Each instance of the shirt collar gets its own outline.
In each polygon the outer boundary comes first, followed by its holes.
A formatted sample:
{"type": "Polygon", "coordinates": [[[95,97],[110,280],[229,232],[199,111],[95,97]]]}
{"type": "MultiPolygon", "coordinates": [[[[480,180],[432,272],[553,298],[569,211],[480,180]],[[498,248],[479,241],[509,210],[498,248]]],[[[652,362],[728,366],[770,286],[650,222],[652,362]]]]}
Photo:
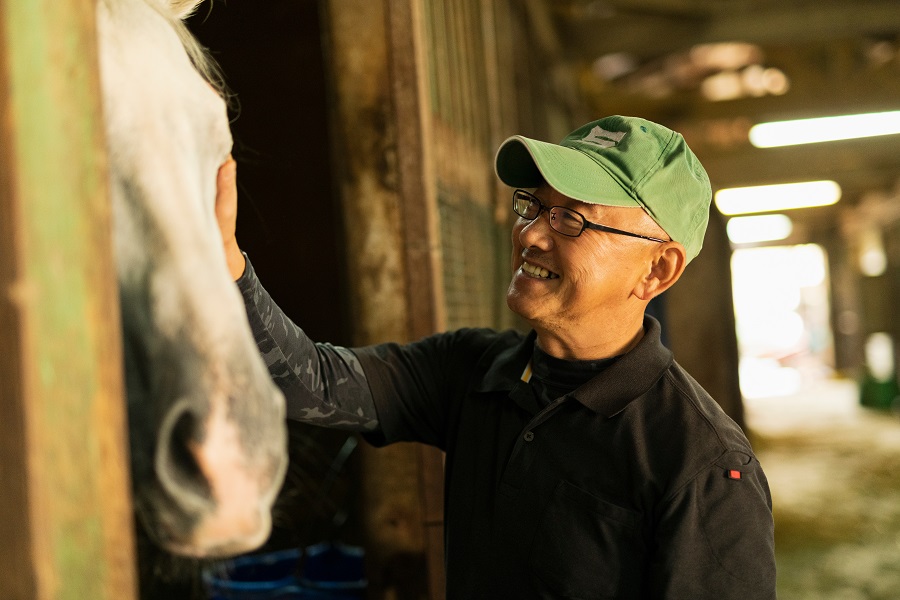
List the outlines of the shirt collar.
{"type": "Polygon", "coordinates": [[[524,370],[530,360],[537,333],[533,330],[517,344],[510,346],[494,356],[487,355],[483,360],[491,362],[483,378],[475,388],[477,392],[511,391],[520,380],[524,370]]]}
{"type": "MultiPolygon", "coordinates": [[[[644,321],[644,335],[636,346],[571,394],[575,399],[588,408],[607,417],[613,416],[625,408],[631,401],[647,392],[659,379],[674,360],[671,351],[661,344],[661,326],[655,318],[645,314],[644,321]]],[[[511,392],[521,381],[521,375],[531,357],[537,333],[531,331],[519,344],[508,347],[493,357],[491,364],[475,391],[484,392],[500,391],[511,392]]]]}

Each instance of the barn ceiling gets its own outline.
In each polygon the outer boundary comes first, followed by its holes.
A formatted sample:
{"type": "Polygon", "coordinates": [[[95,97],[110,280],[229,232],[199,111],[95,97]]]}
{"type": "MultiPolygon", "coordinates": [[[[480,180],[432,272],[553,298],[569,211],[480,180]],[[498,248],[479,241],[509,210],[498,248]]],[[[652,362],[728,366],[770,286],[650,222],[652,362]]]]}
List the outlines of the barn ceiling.
{"type": "Polygon", "coordinates": [[[637,114],[681,129],[710,172],[716,187],[833,177],[844,187],[844,197],[853,203],[871,190],[891,190],[896,198],[900,164],[900,135],[773,149],[756,149],[746,140],[749,127],[761,121],[891,110],[900,110],[900,0],[600,0],[528,0],[529,14],[536,40],[549,53],[561,58],[568,80],[597,114],[637,114]]]}

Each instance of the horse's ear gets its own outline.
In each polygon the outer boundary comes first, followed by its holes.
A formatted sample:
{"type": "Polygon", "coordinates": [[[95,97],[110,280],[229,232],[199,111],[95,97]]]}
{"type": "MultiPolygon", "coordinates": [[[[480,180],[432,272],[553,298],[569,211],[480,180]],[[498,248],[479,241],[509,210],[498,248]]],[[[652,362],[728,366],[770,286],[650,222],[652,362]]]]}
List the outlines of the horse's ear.
{"type": "Polygon", "coordinates": [[[183,19],[191,15],[196,8],[204,0],[168,0],[172,11],[175,16],[180,19],[183,19]]]}

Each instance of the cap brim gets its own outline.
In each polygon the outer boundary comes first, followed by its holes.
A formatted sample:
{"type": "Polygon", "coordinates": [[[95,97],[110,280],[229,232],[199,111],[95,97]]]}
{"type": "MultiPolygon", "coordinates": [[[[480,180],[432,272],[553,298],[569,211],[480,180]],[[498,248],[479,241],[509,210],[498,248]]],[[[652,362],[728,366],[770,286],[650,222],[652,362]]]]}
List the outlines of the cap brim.
{"type": "Polygon", "coordinates": [[[512,136],[502,143],[495,156],[495,171],[500,180],[511,187],[532,188],[537,187],[544,181],[564,195],[583,202],[613,206],[643,207],[630,192],[621,186],[602,164],[578,150],[520,136],[512,136]]]}

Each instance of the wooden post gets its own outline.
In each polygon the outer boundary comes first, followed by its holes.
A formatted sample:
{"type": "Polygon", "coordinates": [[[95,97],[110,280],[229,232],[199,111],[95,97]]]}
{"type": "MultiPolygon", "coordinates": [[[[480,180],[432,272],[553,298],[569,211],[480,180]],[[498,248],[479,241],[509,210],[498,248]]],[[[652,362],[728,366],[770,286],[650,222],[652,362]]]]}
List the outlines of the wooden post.
{"type": "MultiPolygon", "coordinates": [[[[409,278],[406,290],[409,315],[407,336],[411,339],[420,338],[445,328],[444,302],[440,282],[441,264],[436,184],[432,161],[431,114],[425,71],[424,32],[419,0],[388,0],[387,21],[390,43],[390,71],[392,75],[394,118],[397,124],[397,164],[401,202],[406,269],[409,278]]],[[[444,557],[443,482],[443,454],[435,448],[419,445],[417,454],[419,487],[421,503],[428,596],[430,600],[441,600],[445,594],[444,557]]]]}
{"type": "MultiPolygon", "coordinates": [[[[350,299],[355,344],[413,340],[443,328],[436,196],[430,160],[428,104],[423,65],[418,0],[328,0],[322,25],[328,42],[326,53],[329,64],[333,155],[346,230],[350,299]]],[[[368,543],[368,569],[371,598],[443,597],[442,458],[438,450],[404,443],[381,449],[362,448],[363,525],[368,543]]]]}
{"type": "Polygon", "coordinates": [[[738,351],[733,303],[730,265],[731,251],[723,217],[712,207],[702,252],[689,264],[680,281],[665,293],[666,310],[671,346],[676,359],[704,388],[741,427],[745,426],[743,405],[738,376],[738,351]]]}
{"type": "Polygon", "coordinates": [[[100,108],[94,0],[0,0],[0,353],[0,560],[0,599],[134,599],[133,526],[128,480],[119,326],[110,238],[110,212],[100,108]]]}

